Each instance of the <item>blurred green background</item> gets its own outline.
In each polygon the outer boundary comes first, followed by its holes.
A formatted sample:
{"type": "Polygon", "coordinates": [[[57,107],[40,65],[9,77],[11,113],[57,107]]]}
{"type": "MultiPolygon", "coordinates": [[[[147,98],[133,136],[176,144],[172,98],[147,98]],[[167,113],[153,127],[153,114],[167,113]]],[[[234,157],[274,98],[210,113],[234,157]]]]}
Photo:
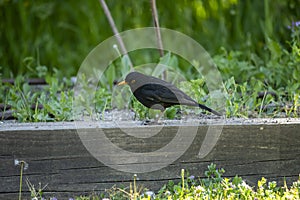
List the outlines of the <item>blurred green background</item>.
{"type": "MultiPolygon", "coordinates": [[[[76,74],[79,67],[86,55],[97,45],[102,41],[113,35],[111,28],[98,1],[94,0],[85,1],[67,0],[62,1],[58,0],[51,1],[47,0],[0,0],[0,66],[2,77],[8,78],[16,76],[32,70],[37,66],[47,66],[49,72],[56,68],[68,77],[76,74]]],[[[239,50],[243,52],[242,56],[246,59],[254,53],[263,59],[269,59],[266,50],[266,41],[270,38],[286,48],[290,48],[287,42],[290,38],[292,31],[287,27],[300,19],[300,0],[294,0],[205,0],[158,0],[157,4],[160,26],[180,31],[196,40],[210,53],[215,56],[223,46],[227,50],[239,50]]],[[[120,32],[139,27],[153,26],[150,0],[107,0],[108,6],[120,32]]]]}

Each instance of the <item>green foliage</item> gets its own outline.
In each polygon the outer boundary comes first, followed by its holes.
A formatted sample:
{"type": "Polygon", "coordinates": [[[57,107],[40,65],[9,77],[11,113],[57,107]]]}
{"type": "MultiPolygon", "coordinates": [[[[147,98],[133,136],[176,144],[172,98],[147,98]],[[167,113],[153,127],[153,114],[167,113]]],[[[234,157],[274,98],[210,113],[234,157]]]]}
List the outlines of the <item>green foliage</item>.
{"type": "Polygon", "coordinates": [[[277,186],[275,181],[267,183],[266,179],[262,178],[257,185],[257,190],[255,191],[254,187],[249,186],[241,177],[236,176],[231,179],[222,177],[225,171],[224,169],[217,169],[215,164],[208,165],[208,170],[204,172],[206,178],[201,179],[197,180],[183,177],[182,175],[181,180],[177,185],[172,181],[171,181],[161,189],[155,199],[222,199],[283,199],[285,198],[296,199],[300,197],[300,186],[299,188],[300,178],[296,183],[295,181],[289,190],[287,186],[281,187],[277,186]]]}
{"type": "Polygon", "coordinates": [[[42,186],[40,182],[38,188],[35,187],[29,180],[28,178],[26,181],[28,187],[31,194],[32,195],[30,195],[33,200],[34,198],[38,200],[38,199],[42,199],[41,200],[45,198],[43,198],[44,194],[44,191],[47,186],[48,185],[42,186]]]}
{"type": "MultiPolygon", "coordinates": [[[[100,86],[104,83],[99,83],[98,87],[96,88],[91,87],[89,82],[86,78],[84,74],[80,77],[77,77],[77,83],[75,91],[77,96],[76,100],[73,104],[73,113],[77,120],[81,120],[86,116],[92,118],[90,119],[95,119],[99,120],[100,119],[104,120],[104,114],[105,110],[110,109],[112,109],[111,105],[112,97],[112,92],[107,88],[100,86]]],[[[105,82],[110,82],[111,80],[106,78],[105,82]]],[[[116,98],[118,98],[117,95],[116,98]]]]}
{"type": "Polygon", "coordinates": [[[69,90],[64,91],[67,83],[63,81],[53,77],[53,78],[48,77],[47,80],[49,85],[44,87],[43,89],[33,87],[28,85],[24,76],[18,76],[15,80],[14,85],[6,84],[1,86],[1,88],[4,92],[5,105],[11,109],[13,116],[21,122],[28,122],[51,121],[69,121],[73,119],[72,113],[72,109],[73,91],[69,90]]]}
{"type": "MultiPolygon", "coordinates": [[[[109,199],[131,199],[144,200],[149,199],[162,200],[177,199],[181,200],[194,199],[209,199],[213,200],[222,199],[226,200],[237,199],[259,199],[263,200],[280,199],[298,199],[300,196],[300,179],[297,181],[289,188],[285,185],[283,187],[277,186],[276,182],[267,182],[266,178],[262,178],[258,182],[256,187],[250,186],[240,177],[236,176],[232,178],[222,178],[225,171],[224,169],[217,169],[215,164],[208,165],[208,170],[204,172],[205,178],[194,179],[194,176],[189,176],[183,169],[181,172],[181,178],[179,182],[170,181],[159,190],[157,194],[150,196],[145,195],[146,188],[143,194],[141,189],[137,196],[133,197],[133,190],[131,186],[128,190],[114,187],[106,192],[108,194],[101,194],[101,197],[109,196],[109,199]]],[[[88,197],[77,197],[78,200],[88,200],[100,198],[99,194],[98,196],[88,197]]]]}
{"type": "MultiPolygon", "coordinates": [[[[231,51],[227,52],[224,48],[221,54],[214,57],[214,60],[223,76],[225,89],[227,93],[226,114],[228,117],[235,116],[251,117],[272,116],[270,117],[283,116],[280,112],[283,110],[286,114],[285,116],[299,116],[299,93],[300,85],[299,81],[300,67],[300,55],[299,51],[300,49],[298,36],[293,35],[291,40],[290,51],[284,48],[278,43],[270,39],[268,39],[267,47],[269,58],[266,62],[253,53],[247,61],[242,58],[242,52],[231,51]],[[260,92],[264,94],[262,98],[257,97],[260,92]]],[[[299,27],[295,27],[295,31],[299,29],[299,27]]]]}
{"type": "MultiPolygon", "coordinates": [[[[115,61],[110,66],[104,73],[99,83],[98,88],[91,88],[88,82],[84,76],[78,77],[81,86],[79,86],[81,93],[77,95],[76,111],[72,109],[74,91],[70,89],[71,83],[66,79],[55,77],[62,77],[61,72],[55,69],[53,71],[54,76],[49,75],[48,67],[38,65],[35,67],[31,66],[31,74],[36,74],[40,77],[45,77],[49,85],[40,90],[35,90],[26,83],[26,79],[29,75],[23,77],[18,76],[14,85],[10,85],[1,83],[0,89],[4,93],[0,96],[6,107],[11,106],[11,109],[18,120],[23,122],[30,121],[65,121],[73,120],[73,116],[83,117],[89,116],[95,119],[104,119],[106,110],[127,108],[133,110],[136,114],[136,119],[140,120],[157,118],[161,113],[158,111],[154,111],[145,107],[132,96],[130,102],[124,102],[124,98],[129,98],[130,93],[127,88],[118,86],[119,92],[112,93],[114,91],[113,85],[116,77],[122,77],[118,72],[119,68],[130,68],[129,62],[115,61]]],[[[256,62],[240,61],[239,52],[232,52],[228,53],[224,50],[222,54],[214,58],[217,65],[224,76],[224,89],[226,96],[226,104],[225,109],[227,117],[298,117],[300,105],[300,84],[297,80],[297,76],[300,72],[299,66],[300,57],[298,44],[293,43],[291,54],[284,50],[286,56],[279,55],[279,57],[285,58],[286,65],[291,66],[289,71],[282,67],[278,67],[276,71],[279,77],[274,75],[275,79],[271,76],[273,72],[270,68],[261,66],[261,70],[257,70],[258,65],[264,65],[263,61],[254,56],[256,62]],[[267,78],[266,74],[270,74],[267,78]]],[[[154,69],[145,67],[141,68],[136,68],[136,70],[143,70],[149,73],[162,74],[161,68],[167,70],[166,74],[169,81],[173,83],[198,102],[206,105],[212,108],[212,100],[206,85],[205,77],[192,80],[184,81],[183,72],[179,67],[177,56],[168,53],[161,58],[158,65],[154,69]]],[[[182,115],[199,114],[204,111],[197,108],[194,109],[186,106],[174,106],[166,110],[165,117],[169,119],[180,119],[182,115]]],[[[278,56],[273,56],[276,61],[278,56]]],[[[274,61],[270,60],[267,65],[274,61]]]]}
{"type": "MultiPolygon", "coordinates": [[[[26,0],[22,1],[2,0],[0,4],[0,26],[1,30],[0,39],[0,59],[4,77],[16,76],[28,70],[23,60],[28,57],[38,58],[46,66],[51,70],[56,67],[68,76],[75,75],[83,59],[93,47],[113,34],[99,2],[95,0],[89,1],[53,1],[43,0],[36,2],[26,0]]],[[[273,41],[278,41],[285,46],[291,32],[287,27],[294,21],[299,20],[300,16],[298,10],[299,4],[298,0],[283,1],[279,0],[272,1],[268,0],[261,1],[221,0],[204,1],[202,0],[178,1],[161,1],[157,2],[158,13],[161,26],[179,31],[189,35],[205,47],[211,53],[215,53],[221,45],[230,50],[234,49],[244,52],[243,58],[256,53],[266,61],[268,58],[265,54],[265,44],[269,45],[268,37],[273,41]]],[[[149,1],[125,1],[111,0],[107,2],[119,32],[134,28],[153,26],[149,1]]]]}
{"type": "MultiPolygon", "coordinates": [[[[139,186],[135,175],[132,183],[127,187],[119,188],[115,186],[105,191],[105,193],[98,193],[94,192],[87,196],[78,196],[73,199],[78,200],[99,200],[108,198],[112,200],[125,200],[129,199],[140,200],[163,200],[176,199],[180,200],[195,199],[209,199],[214,200],[223,199],[225,200],[240,199],[244,200],[249,199],[259,199],[263,200],[280,199],[300,199],[300,176],[298,181],[296,181],[288,188],[285,182],[283,186],[278,186],[275,181],[269,182],[263,177],[258,181],[257,186],[250,186],[240,177],[236,175],[234,178],[224,178],[223,176],[225,172],[224,168],[218,169],[215,164],[211,163],[208,167],[207,171],[204,172],[204,178],[196,178],[187,174],[183,168],[181,171],[181,177],[179,182],[170,181],[161,188],[156,194],[148,189],[139,186]]],[[[43,188],[40,182],[38,189],[27,179],[27,185],[30,191],[32,199],[44,199],[44,191],[47,186],[47,183],[43,188]]],[[[53,198],[50,199],[56,199],[54,196],[53,198]]]]}
{"type": "Polygon", "coordinates": [[[31,105],[30,103],[32,103],[31,100],[35,98],[34,97],[29,99],[26,95],[28,95],[28,97],[31,93],[32,92],[28,91],[26,86],[29,86],[26,84],[24,84],[22,88],[18,86],[18,81],[16,81],[17,85],[17,87],[14,88],[10,90],[9,91],[8,96],[11,97],[6,99],[10,99],[7,102],[7,103],[12,106],[12,111],[14,111],[14,108],[20,108],[20,112],[13,114],[16,116],[13,116],[20,119],[20,121],[28,121],[32,120],[31,117],[32,116],[31,105]],[[23,88],[23,92],[22,90],[23,88]]]}
{"type": "MultiPolygon", "coordinates": [[[[299,35],[293,34],[289,51],[278,43],[268,38],[267,49],[266,53],[269,55],[269,59],[265,61],[253,53],[245,60],[242,52],[238,51],[233,51],[227,52],[223,47],[221,54],[214,56],[214,61],[223,75],[224,83],[224,88],[226,92],[226,117],[295,117],[299,116],[299,95],[300,85],[299,81],[300,69],[300,46],[299,35]]],[[[201,78],[193,80],[180,82],[179,87],[190,96],[199,102],[211,107],[211,100],[209,96],[209,92],[205,84],[205,78],[201,78]]],[[[172,70],[171,65],[175,69],[177,74],[186,74],[180,69],[178,60],[175,56],[168,53],[160,59],[160,69],[155,68],[152,73],[155,75],[162,74],[162,70],[172,70]]],[[[139,103],[133,103],[132,108],[137,114],[137,118],[144,119],[152,116],[147,114],[148,110],[139,103]]],[[[165,115],[169,118],[181,118],[175,114],[179,112],[179,107],[168,108],[165,115]]],[[[191,110],[183,107],[183,114],[189,114],[191,110]]],[[[294,32],[298,31],[299,27],[294,27],[294,32]]],[[[176,79],[172,78],[173,83],[177,83],[176,79]]],[[[196,110],[196,114],[202,111],[196,110]]]]}

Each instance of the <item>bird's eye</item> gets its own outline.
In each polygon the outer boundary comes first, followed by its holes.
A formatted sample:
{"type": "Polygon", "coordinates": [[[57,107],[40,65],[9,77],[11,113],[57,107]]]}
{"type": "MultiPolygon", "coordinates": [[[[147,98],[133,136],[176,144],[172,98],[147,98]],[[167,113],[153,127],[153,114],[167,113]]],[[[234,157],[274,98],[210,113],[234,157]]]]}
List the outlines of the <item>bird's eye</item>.
{"type": "Polygon", "coordinates": [[[131,84],[134,84],[136,81],[137,80],[133,80],[132,79],[131,84]]]}

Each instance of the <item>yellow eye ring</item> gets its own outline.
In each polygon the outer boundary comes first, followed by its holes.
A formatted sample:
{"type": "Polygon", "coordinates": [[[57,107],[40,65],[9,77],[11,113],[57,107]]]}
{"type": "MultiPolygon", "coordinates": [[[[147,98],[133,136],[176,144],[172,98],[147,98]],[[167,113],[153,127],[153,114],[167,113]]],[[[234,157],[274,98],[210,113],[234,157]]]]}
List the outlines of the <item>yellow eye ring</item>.
{"type": "Polygon", "coordinates": [[[131,84],[134,84],[136,81],[137,80],[133,80],[132,79],[131,84]]]}

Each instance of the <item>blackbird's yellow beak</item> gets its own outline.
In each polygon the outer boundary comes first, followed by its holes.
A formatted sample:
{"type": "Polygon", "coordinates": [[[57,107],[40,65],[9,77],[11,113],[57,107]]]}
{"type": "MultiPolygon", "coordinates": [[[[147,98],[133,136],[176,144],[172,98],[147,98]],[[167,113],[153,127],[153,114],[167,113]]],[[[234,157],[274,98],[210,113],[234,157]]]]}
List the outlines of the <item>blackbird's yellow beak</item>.
{"type": "Polygon", "coordinates": [[[117,84],[118,86],[123,85],[128,83],[124,81],[122,81],[117,84]]]}

